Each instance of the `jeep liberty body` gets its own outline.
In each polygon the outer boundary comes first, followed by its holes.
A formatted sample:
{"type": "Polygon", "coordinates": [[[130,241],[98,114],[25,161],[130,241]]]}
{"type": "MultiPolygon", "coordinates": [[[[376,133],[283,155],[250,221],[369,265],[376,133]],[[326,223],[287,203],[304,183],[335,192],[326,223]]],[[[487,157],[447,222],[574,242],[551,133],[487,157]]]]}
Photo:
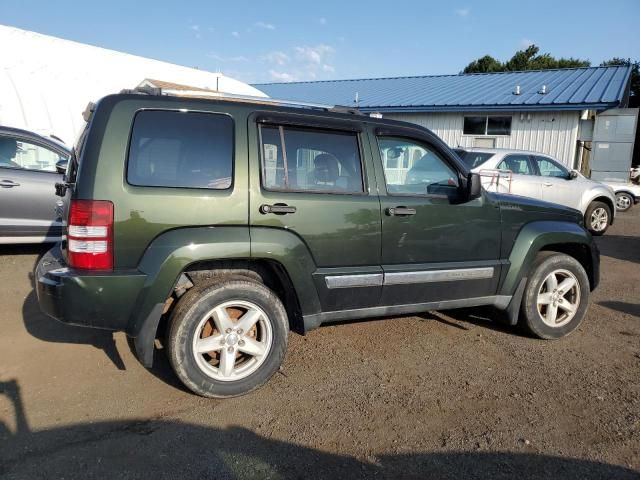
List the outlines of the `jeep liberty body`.
{"type": "Polygon", "coordinates": [[[483,192],[478,178],[434,133],[415,125],[330,108],[291,106],[268,101],[192,98],[154,94],[129,93],[107,96],[94,106],[58,193],[64,196],[65,239],[42,258],[36,268],[38,300],[44,312],[65,323],[125,332],[133,339],[137,356],[146,367],[152,364],[155,338],[162,340],[174,370],[184,384],[198,395],[228,397],[246,393],[264,384],[283,362],[289,329],[301,333],[330,322],[413,313],[431,310],[490,305],[501,311],[509,324],[519,324],[539,338],[559,338],[575,330],[584,317],[590,293],[599,280],[599,254],[579,211],[533,199],[483,192]],[[421,172],[414,181],[411,171],[421,172]]]}

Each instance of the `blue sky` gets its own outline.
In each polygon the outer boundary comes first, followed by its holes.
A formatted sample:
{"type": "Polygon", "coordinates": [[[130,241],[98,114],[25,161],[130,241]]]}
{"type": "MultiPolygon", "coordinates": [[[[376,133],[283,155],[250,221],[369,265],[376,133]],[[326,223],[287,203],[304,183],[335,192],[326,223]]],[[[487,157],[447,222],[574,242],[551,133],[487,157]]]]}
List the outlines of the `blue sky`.
{"type": "Polygon", "coordinates": [[[0,0],[0,23],[99,46],[211,71],[218,71],[247,82],[333,79],[457,73],[470,61],[487,53],[503,60],[532,42],[553,55],[586,58],[596,64],[612,56],[640,58],[640,0],[524,1],[404,1],[368,2],[322,0],[313,2],[297,1],[226,2],[210,1],[157,2],[139,1],[0,0]]]}

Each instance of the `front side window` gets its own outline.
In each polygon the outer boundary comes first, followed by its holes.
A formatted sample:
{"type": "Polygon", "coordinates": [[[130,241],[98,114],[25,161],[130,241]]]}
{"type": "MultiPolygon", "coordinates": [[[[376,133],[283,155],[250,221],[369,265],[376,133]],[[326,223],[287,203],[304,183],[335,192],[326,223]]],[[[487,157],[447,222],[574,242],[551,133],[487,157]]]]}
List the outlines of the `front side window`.
{"type": "Polygon", "coordinates": [[[262,173],[262,186],[268,190],[346,193],[364,193],[361,163],[357,133],[292,127],[260,125],[262,173]]]}
{"type": "Polygon", "coordinates": [[[527,175],[533,175],[528,155],[523,155],[518,154],[514,155],[509,155],[505,157],[503,161],[496,167],[500,170],[506,170],[510,171],[514,174],[527,175]]]}
{"type": "Polygon", "coordinates": [[[510,135],[511,131],[512,117],[508,116],[465,116],[463,123],[463,134],[468,135],[480,135],[489,136],[510,135]]]}
{"type": "Polygon", "coordinates": [[[0,139],[0,167],[50,172],[56,172],[56,163],[62,160],[68,159],[68,155],[62,155],[54,151],[36,144],[25,141],[18,138],[1,136],[0,139]]]}
{"type": "Polygon", "coordinates": [[[536,156],[535,159],[541,176],[549,177],[568,178],[569,174],[568,171],[555,162],[548,158],[540,156],[536,156]]]}
{"type": "Polygon", "coordinates": [[[233,120],[228,116],[220,114],[150,110],[138,112],[135,118],[131,138],[127,170],[127,179],[130,184],[138,186],[171,187],[216,189],[227,189],[231,187],[233,166],[233,120]]]}
{"type": "Polygon", "coordinates": [[[454,191],[458,186],[458,175],[433,148],[424,144],[405,139],[389,137],[378,137],[378,144],[383,162],[387,191],[392,194],[413,194],[424,195],[437,192],[441,193],[441,187],[449,188],[454,191]],[[395,158],[402,158],[406,156],[409,160],[408,164],[398,162],[391,165],[384,159],[395,158]]]}

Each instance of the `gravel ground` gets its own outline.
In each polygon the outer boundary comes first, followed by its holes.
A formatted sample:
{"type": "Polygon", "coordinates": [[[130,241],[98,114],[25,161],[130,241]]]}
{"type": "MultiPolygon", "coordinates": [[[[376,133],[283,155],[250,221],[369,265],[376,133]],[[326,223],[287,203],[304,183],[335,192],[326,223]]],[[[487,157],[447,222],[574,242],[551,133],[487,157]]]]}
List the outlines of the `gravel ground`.
{"type": "Polygon", "coordinates": [[[570,337],[557,341],[537,341],[490,322],[491,313],[476,309],[322,327],[303,337],[292,334],[284,368],[265,387],[247,396],[226,401],[204,400],[185,391],[174,377],[162,352],[158,351],[154,370],[143,369],[133,356],[123,335],[61,325],[39,313],[30,275],[42,247],[5,247],[0,250],[0,318],[3,330],[0,342],[0,477],[7,478],[276,478],[640,478],[640,206],[619,216],[613,228],[598,241],[602,252],[602,280],[583,325],[570,337]]]}

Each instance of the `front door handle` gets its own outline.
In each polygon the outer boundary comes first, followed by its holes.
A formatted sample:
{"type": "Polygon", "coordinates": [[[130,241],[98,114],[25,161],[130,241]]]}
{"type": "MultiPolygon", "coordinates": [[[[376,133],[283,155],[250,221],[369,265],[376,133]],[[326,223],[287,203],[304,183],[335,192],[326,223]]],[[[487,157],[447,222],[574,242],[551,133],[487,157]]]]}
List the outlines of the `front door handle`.
{"type": "Polygon", "coordinates": [[[267,204],[262,204],[259,209],[261,214],[268,214],[272,213],[277,215],[294,214],[297,210],[295,206],[291,206],[284,204],[275,204],[271,205],[267,204]]]}
{"type": "Polygon", "coordinates": [[[1,180],[0,181],[0,187],[6,188],[17,187],[15,186],[20,186],[20,183],[15,182],[11,180],[5,179],[1,180]]]}
{"type": "Polygon", "coordinates": [[[553,186],[553,183],[549,182],[546,182],[542,184],[545,185],[543,186],[549,187],[553,186]]]}
{"type": "Polygon", "coordinates": [[[408,216],[415,215],[417,212],[415,208],[410,208],[402,206],[397,206],[399,207],[391,207],[386,209],[386,211],[387,215],[392,216],[408,216]]]}

